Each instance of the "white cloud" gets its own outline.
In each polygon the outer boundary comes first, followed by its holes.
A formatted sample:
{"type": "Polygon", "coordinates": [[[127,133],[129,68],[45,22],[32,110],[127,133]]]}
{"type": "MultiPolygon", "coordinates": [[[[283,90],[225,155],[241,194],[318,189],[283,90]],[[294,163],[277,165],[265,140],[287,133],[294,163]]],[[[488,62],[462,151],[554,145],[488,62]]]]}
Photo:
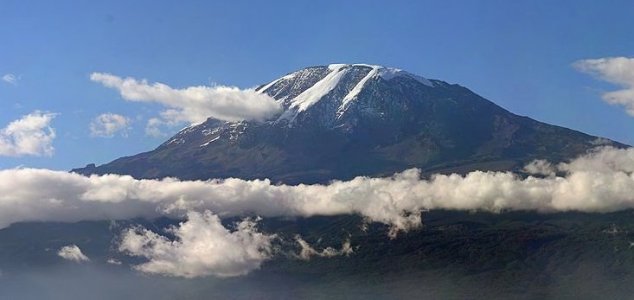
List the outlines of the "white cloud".
{"type": "Polygon", "coordinates": [[[149,134],[156,134],[157,123],[172,125],[186,123],[197,123],[205,121],[209,117],[221,120],[231,121],[248,120],[264,120],[280,112],[282,107],[272,97],[257,92],[253,89],[240,89],[236,87],[222,86],[194,86],[181,89],[176,89],[161,83],[149,83],[145,80],[138,80],[130,77],[124,78],[105,73],[92,73],[90,77],[92,81],[100,83],[107,87],[118,90],[124,99],[131,101],[159,103],[166,108],[161,113],[159,118],[154,118],[154,124],[148,124],[149,134]]]}
{"type": "Polygon", "coordinates": [[[62,247],[57,254],[61,257],[67,260],[80,263],[90,261],[90,260],[87,256],[83,254],[80,248],[76,245],[70,245],[62,247]]]}
{"type": "Polygon", "coordinates": [[[12,85],[17,85],[18,77],[17,77],[13,74],[10,73],[6,74],[1,77],[2,81],[3,81],[12,85]]]}
{"type": "Polygon", "coordinates": [[[51,113],[36,111],[32,113],[24,116],[19,119],[12,122],[4,128],[0,129],[0,156],[22,156],[26,155],[43,156],[52,156],[54,149],[52,142],[56,136],[55,131],[49,124],[56,115],[51,113]]]}
{"type": "Polygon", "coordinates": [[[434,175],[428,180],[421,179],[419,170],[411,169],[387,178],[358,177],[348,181],[334,181],[327,185],[276,185],[267,180],[245,180],[232,178],[221,180],[197,181],[181,181],[169,178],[161,180],[138,180],[129,176],[109,175],[87,177],[72,173],[39,169],[12,169],[0,171],[0,228],[22,221],[69,221],[115,219],[126,219],[135,217],[182,216],[185,212],[210,210],[221,216],[257,215],[262,216],[298,216],[358,214],[374,221],[405,229],[420,226],[419,211],[423,209],[447,209],[495,211],[510,210],[562,211],[573,210],[592,212],[605,212],[634,207],[634,149],[603,148],[556,168],[566,175],[541,178],[530,177],[521,178],[509,172],[472,172],[466,175],[434,175]]]}
{"type": "Polygon", "coordinates": [[[129,128],[131,123],[130,119],[122,115],[111,113],[104,113],[94,118],[90,124],[91,136],[100,137],[112,137],[119,132],[123,137],[127,137],[127,132],[129,128]]]}
{"type": "Polygon", "coordinates": [[[168,231],[176,237],[173,241],[146,229],[138,228],[125,231],[118,249],[131,255],[147,257],[148,262],[135,266],[137,270],[148,273],[184,277],[188,278],[213,275],[221,277],[226,277],[242,275],[260,267],[261,263],[271,257],[271,240],[275,237],[257,232],[254,221],[246,220],[239,223],[235,231],[230,231],[222,225],[218,216],[206,211],[202,213],[190,212],[187,217],[187,221],[182,223],[177,227],[173,227],[168,231]]]}
{"type": "Polygon", "coordinates": [[[576,69],[590,74],[603,80],[623,87],[623,89],[603,94],[603,99],[610,104],[623,106],[630,115],[634,116],[634,58],[620,57],[608,57],[610,58],[589,59],[577,61],[573,65],[576,69]]]}
{"type": "MultiPolygon", "coordinates": [[[[109,175],[87,177],[71,173],[39,169],[13,169],[0,171],[0,229],[17,222],[34,221],[56,221],[73,222],[84,220],[129,219],[137,217],[152,218],[160,216],[179,217],[188,216],[188,221],[170,231],[177,239],[171,240],[143,229],[136,229],[125,232],[121,249],[131,254],[145,256],[149,263],[138,266],[139,271],[189,277],[207,275],[228,276],[245,273],[259,265],[265,259],[268,249],[263,239],[271,237],[255,231],[252,221],[246,221],[234,231],[222,227],[218,218],[237,216],[299,216],[357,214],[368,220],[391,225],[393,233],[399,230],[407,230],[421,226],[420,211],[427,209],[441,209],[498,212],[518,210],[545,212],[570,211],[595,212],[609,212],[634,208],[634,149],[618,149],[604,147],[567,163],[552,165],[546,169],[558,172],[547,177],[521,177],[509,172],[485,172],[477,171],[464,175],[435,175],[428,179],[421,179],[419,170],[411,169],[387,178],[358,177],[348,181],[334,181],[326,185],[276,185],[267,180],[254,180],[230,179],[202,181],[181,181],[174,179],[152,180],[138,180],[129,176],[109,175]],[[238,245],[247,249],[258,249],[262,251],[230,253],[208,247],[206,240],[213,240],[231,249],[238,245]],[[214,253],[214,259],[199,253],[214,253]],[[232,263],[223,266],[222,260],[232,263]]],[[[349,247],[344,247],[340,250],[316,250],[311,247],[303,247],[306,256],[345,253],[349,247]]]]}

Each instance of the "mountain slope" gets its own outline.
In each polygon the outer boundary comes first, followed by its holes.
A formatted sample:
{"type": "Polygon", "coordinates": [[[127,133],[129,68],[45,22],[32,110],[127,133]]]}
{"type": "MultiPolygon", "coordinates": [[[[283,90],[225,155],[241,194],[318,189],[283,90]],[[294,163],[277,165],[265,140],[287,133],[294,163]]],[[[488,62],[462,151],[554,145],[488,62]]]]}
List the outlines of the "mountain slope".
{"type": "Polygon", "coordinates": [[[287,75],[260,87],[256,91],[270,95],[282,104],[284,111],[267,122],[224,122],[211,119],[184,129],[154,150],[129,157],[124,157],[97,167],[93,165],[72,171],[84,174],[101,174],[110,173],[129,174],[139,178],[158,178],[170,176],[186,179],[203,179],[224,177],[257,178],[271,178],[274,182],[297,183],[325,182],[334,179],[348,179],[358,175],[377,176],[386,175],[416,166],[427,172],[464,172],[476,169],[493,170],[517,170],[526,163],[537,158],[561,161],[583,153],[599,144],[623,145],[568,129],[543,123],[511,113],[461,86],[437,80],[430,80],[396,69],[367,65],[350,65],[337,64],[306,68],[287,75]]]}

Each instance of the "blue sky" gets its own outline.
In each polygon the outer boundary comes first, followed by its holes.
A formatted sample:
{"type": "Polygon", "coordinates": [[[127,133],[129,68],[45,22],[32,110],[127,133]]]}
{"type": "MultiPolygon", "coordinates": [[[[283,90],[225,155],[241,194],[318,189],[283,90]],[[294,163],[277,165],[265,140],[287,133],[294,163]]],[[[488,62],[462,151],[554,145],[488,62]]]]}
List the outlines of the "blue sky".
{"type": "MultiPolygon", "coordinates": [[[[99,3],[77,3],[73,1],[2,1],[0,8],[0,76],[11,74],[14,79],[0,81],[0,128],[36,110],[57,113],[50,124],[56,131],[53,156],[0,156],[0,169],[23,165],[64,170],[94,162],[100,164],[121,156],[151,150],[167,138],[145,135],[146,122],[163,110],[159,104],[126,101],[114,90],[89,79],[94,71],[164,83],[176,88],[216,83],[247,88],[262,84],[305,66],[335,63],[367,63],[398,67],[420,75],[463,85],[513,112],[543,121],[634,144],[634,118],[621,106],[607,104],[601,95],[620,88],[580,71],[571,64],[584,59],[634,56],[634,3],[626,1],[392,1],[286,1],[266,2],[244,1],[106,1],[99,3]],[[128,117],[127,134],[123,137],[120,132],[109,138],[91,136],[90,122],[104,112],[128,117]]],[[[186,125],[171,128],[171,133],[186,125]]]]}

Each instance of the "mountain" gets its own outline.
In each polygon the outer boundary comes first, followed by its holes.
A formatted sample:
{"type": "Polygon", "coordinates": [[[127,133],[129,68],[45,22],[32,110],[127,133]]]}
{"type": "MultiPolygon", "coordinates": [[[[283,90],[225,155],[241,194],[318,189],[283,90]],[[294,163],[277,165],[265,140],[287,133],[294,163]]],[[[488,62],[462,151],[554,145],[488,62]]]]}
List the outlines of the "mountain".
{"type": "Polygon", "coordinates": [[[170,176],[186,179],[203,179],[229,177],[252,178],[269,178],[275,182],[294,183],[326,182],[333,179],[349,179],[358,175],[377,176],[387,175],[414,167],[420,168],[425,172],[466,172],[472,170],[518,170],[529,161],[539,158],[559,162],[581,154],[600,144],[623,146],[617,143],[565,128],[547,124],[512,113],[460,85],[424,78],[398,69],[362,64],[334,64],[326,66],[309,67],[289,74],[257,88],[257,92],[269,94],[282,105],[283,111],[272,119],[262,122],[251,121],[225,122],[213,119],[185,128],[154,150],[128,157],[121,158],[100,166],[91,165],[72,171],[83,174],[103,174],[108,173],[129,174],[138,178],[159,178],[170,176]]]}

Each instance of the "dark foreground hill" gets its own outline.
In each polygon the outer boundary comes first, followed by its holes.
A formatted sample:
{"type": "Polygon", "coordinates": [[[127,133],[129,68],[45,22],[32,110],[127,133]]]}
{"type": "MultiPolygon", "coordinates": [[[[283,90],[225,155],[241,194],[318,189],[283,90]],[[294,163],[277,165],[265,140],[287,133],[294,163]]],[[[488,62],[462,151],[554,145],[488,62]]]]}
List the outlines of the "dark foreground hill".
{"type": "Polygon", "coordinates": [[[140,220],[120,222],[115,226],[109,222],[84,222],[73,224],[51,223],[33,223],[17,224],[0,231],[0,299],[311,299],[630,299],[634,291],[634,211],[605,214],[561,213],[555,214],[517,213],[495,214],[433,211],[425,214],[425,227],[390,240],[387,236],[388,228],[375,223],[362,232],[360,218],[349,216],[296,219],[264,219],[259,227],[264,231],[279,234],[286,242],[282,244],[282,252],[259,269],[243,277],[221,279],[212,277],[189,279],[142,275],[131,269],[129,264],[139,262],[116,251],[114,245],[121,228],[138,223],[159,232],[174,221],[162,219],[151,222],[140,220]],[[299,252],[299,247],[292,242],[297,233],[319,250],[327,246],[339,248],[344,240],[349,239],[354,250],[351,255],[328,258],[314,257],[307,261],[297,259],[289,254],[299,252]],[[92,261],[82,264],[67,262],[56,255],[56,248],[76,243],[92,261]],[[108,264],[106,260],[113,257],[122,261],[121,265],[108,264]]]}

